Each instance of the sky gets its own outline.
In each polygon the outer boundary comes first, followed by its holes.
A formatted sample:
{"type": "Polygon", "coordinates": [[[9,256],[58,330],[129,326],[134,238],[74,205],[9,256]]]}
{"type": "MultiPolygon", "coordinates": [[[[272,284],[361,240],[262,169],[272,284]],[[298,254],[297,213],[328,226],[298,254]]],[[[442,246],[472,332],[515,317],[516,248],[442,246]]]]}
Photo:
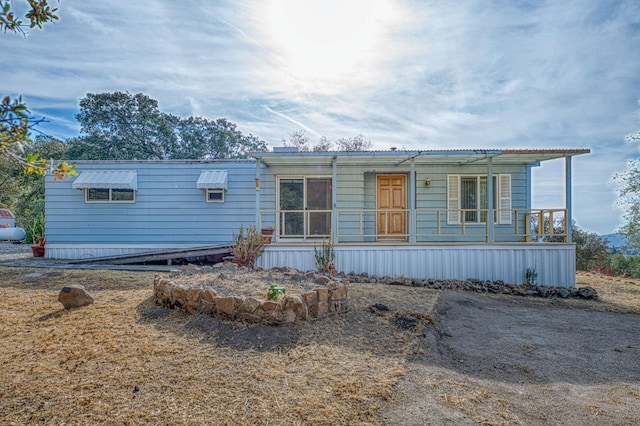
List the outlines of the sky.
{"type": "MultiPolygon", "coordinates": [[[[362,134],[376,149],[535,148],[591,148],[591,154],[573,157],[573,216],[580,228],[605,235],[619,228],[622,212],[614,206],[617,196],[613,175],[626,169],[628,160],[640,158],[639,144],[625,142],[625,137],[640,130],[640,2],[636,0],[493,0],[266,0],[244,1],[157,0],[111,1],[62,0],[51,4],[59,8],[60,21],[30,31],[27,37],[9,33],[0,35],[0,95],[22,96],[35,116],[49,120],[38,128],[45,133],[63,139],[79,135],[78,103],[86,94],[118,91],[141,92],[159,101],[161,111],[181,116],[226,117],[245,134],[253,134],[274,147],[302,128],[314,143],[322,136],[334,140],[362,134]]],[[[533,170],[533,208],[564,208],[564,160],[553,160],[533,170]]],[[[13,0],[15,11],[22,11],[27,0],[13,0]]]]}

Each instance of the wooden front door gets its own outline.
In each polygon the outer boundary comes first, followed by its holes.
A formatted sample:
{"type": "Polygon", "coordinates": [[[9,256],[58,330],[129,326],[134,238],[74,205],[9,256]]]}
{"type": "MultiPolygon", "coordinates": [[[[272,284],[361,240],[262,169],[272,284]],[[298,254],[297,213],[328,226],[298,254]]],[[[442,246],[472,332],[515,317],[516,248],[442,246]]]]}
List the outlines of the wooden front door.
{"type": "Polygon", "coordinates": [[[407,229],[407,198],[406,175],[377,175],[377,230],[378,238],[385,239],[406,239],[407,229]]]}

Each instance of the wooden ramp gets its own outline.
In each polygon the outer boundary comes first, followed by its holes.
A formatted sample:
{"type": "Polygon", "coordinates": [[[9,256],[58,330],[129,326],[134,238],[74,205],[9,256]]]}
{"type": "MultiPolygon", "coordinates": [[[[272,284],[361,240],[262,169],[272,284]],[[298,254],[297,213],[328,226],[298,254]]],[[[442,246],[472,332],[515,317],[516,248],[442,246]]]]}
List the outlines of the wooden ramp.
{"type": "Polygon", "coordinates": [[[86,259],[71,260],[66,263],[71,264],[101,264],[122,265],[166,261],[167,265],[171,265],[174,259],[185,259],[210,256],[214,256],[222,258],[231,254],[233,249],[233,244],[228,244],[224,245],[208,246],[166,251],[149,252],[125,255],[108,256],[86,259]]]}

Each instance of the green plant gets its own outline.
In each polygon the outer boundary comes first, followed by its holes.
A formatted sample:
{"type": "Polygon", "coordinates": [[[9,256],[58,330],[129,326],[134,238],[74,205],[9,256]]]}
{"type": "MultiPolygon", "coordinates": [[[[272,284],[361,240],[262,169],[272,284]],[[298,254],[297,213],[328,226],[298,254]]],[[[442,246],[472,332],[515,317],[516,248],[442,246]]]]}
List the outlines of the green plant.
{"type": "Polygon", "coordinates": [[[528,285],[535,285],[537,278],[538,274],[535,268],[531,267],[527,269],[525,273],[525,283],[528,285]]]}
{"type": "Polygon", "coordinates": [[[274,284],[271,284],[268,290],[267,297],[270,300],[275,300],[282,296],[286,294],[286,289],[283,287],[278,286],[274,284]]]}
{"type": "Polygon", "coordinates": [[[44,238],[44,227],[45,225],[44,214],[40,213],[42,214],[31,216],[26,223],[26,230],[27,234],[26,239],[28,241],[32,244],[39,244],[41,238],[44,238]]]}
{"type": "Polygon", "coordinates": [[[321,249],[314,245],[314,253],[315,261],[318,272],[323,273],[332,272],[333,268],[333,262],[335,258],[335,254],[332,242],[330,241],[323,241],[321,249]]]}
{"type": "Polygon", "coordinates": [[[255,227],[249,226],[245,231],[241,225],[238,233],[235,237],[235,244],[233,250],[234,262],[242,266],[246,266],[253,267],[257,258],[258,258],[264,247],[264,243],[261,233],[257,231],[255,227]]]}

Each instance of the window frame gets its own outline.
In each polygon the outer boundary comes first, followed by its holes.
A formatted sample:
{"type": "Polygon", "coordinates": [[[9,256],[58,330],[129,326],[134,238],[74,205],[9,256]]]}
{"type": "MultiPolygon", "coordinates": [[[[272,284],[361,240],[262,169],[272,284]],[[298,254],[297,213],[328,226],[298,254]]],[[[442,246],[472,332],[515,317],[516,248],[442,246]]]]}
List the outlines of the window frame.
{"type": "Polygon", "coordinates": [[[136,202],[136,196],[137,190],[132,189],[114,188],[84,188],[84,202],[88,204],[114,203],[117,204],[132,204],[136,202]],[[90,199],[89,194],[91,190],[108,190],[108,199],[90,199]],[[132,200],[118,200],[113,197],[114,190],[120,192],[131,192],[132,196],[132,200]]]}
{"type": "Polygon", "coordinates": [[[224,203],[225,201],[225,190],[223,189],[206,189],[205,192],[205,201],[208,203],[224,203]],[[221,199],[210,199],[210,194],[220,194],[221,199]]]}
{"type": "MultiPolygon", "coordinates": [[[[477,194],[482,194],[481,182],[483,177],[488,188],[488,174],[456,174],[454,175],[447,175],[447,209],[452,211],[448,211],[447,216],[447,224],[452,225],[459,225],[463,223],[462,219],[464,214],[475,212],[462,212],[463,194],[462,195],[463,187],[462,180],[465,178],[475,178],[475,189],[477,194]]],[[[509,211],[503,212],[502,209],[511,209],[512,205],[511,182],[511,174],[493,174],[494,183],[493,188],[493,201],[494,219],[493,224],[497,225],[504,224],[511,224],[511,215],[509,211]],[[508,207],[504,207],[503,203],[508,201],[508,207]]],[[[481,221],[483,215],[481,211],[476,213],[479,219],[472,221],[468,221],[465,216],[464,224],[474,226],[474,225],[487,226],[486,217],[487,213],[484,214],[485,221],[481,221]]],[[[484,203],[487,207],[482,209],[483,202],[481,198],[478,199],[476,209],[478,210],[488,210],[488,192],[487,190],[487,197],[484,203]]]]}

